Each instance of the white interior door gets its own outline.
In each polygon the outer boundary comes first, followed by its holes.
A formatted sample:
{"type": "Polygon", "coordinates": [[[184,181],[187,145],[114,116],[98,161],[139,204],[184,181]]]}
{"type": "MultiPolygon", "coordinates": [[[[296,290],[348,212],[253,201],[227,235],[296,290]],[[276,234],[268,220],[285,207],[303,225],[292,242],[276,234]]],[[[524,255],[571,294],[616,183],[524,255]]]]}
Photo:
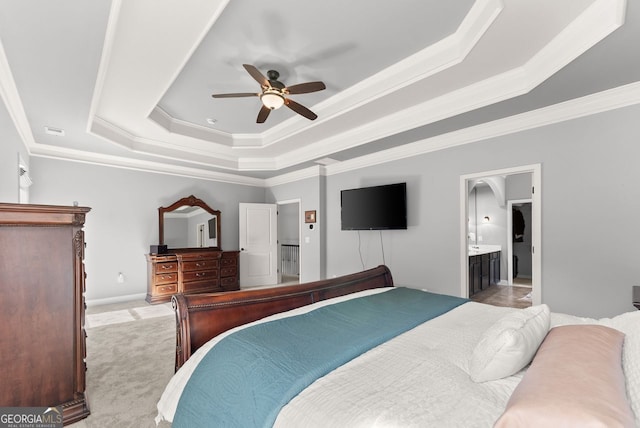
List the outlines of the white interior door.
{"type": "Polygon", "coordinates": [[[239,210],[240,284],[245,287],[277,284],[277,208],[276,204],[239,203],[239,210]]]}

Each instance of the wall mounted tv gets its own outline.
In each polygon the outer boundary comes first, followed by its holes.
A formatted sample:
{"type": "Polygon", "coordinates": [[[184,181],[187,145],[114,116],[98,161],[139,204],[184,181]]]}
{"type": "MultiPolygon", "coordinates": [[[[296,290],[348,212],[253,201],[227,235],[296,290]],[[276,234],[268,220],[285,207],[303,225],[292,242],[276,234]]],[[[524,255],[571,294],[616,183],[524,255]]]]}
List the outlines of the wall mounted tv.
{"type": "Polygon", "coordinates": [[[345,190],[341,190],[341,230],[376,230],[407,229],[406,182],[386,185],[345,190]]]}

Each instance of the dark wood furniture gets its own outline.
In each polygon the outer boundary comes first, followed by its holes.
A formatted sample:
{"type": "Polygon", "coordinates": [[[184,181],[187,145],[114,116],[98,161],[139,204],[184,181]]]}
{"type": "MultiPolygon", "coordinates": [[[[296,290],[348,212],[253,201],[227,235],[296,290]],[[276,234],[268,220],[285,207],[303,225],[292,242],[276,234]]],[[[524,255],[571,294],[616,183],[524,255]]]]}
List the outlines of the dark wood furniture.
{"type": "Polygon", "coordinates": [[[169,222],[167,216],[177,217],[177,211],[186,214],[184,227],[177,229],[196,235],[196,226],[200,224],[199,236],[197,240],[184,238],[184,242],[198,242],[203,246],[191,247],[169,247],[163,254],[152,253],[146,254],[148,270],[148,283],[146,301],[152,304],[170,301],[172,295],[176,293],[189,294],[239,290],[239,251],[221,251],[221,212],[210,207],[203,201],[192,195],[181,199],[166,207],[159,207],[159,245],[151,247],[161,248],[168,243],[167,236],[176,234],[168,233],[167,226],[169,222]],[[194,215],[193,209],[201,209],[206,218],[198,220],[195,224],[189,223],[188,218],[194,215]]]}
{"type": "Polygon", "coordinates": [[[469,297],[470,297],[479,292],[488,288],[489,286],[498,284],[500,280],[500,251],[469,256],[469,297]]]}
{"type": "Polygon", "coordinates": [[[203,249],[199,250],[179,249],[181,250],[169,250],[173,254],[147,254],[148,272],[148,288],[146,301],[152,304],[170,301],[172,295],[178,293],[190,294],[195,293],[203,293],[239,290],[239,251],[223,251],[203,249]]]}
{"type": "Polygon", "coordinates": [[[0,313],[0,366],[3,370],[0,385],[0,407],[47,407],[62,406],[64,425],[86,418],[90,414],[85,392],[86,350],[84,324],[84,309],[85,273],[83,260],[85,245],[83,227],[86,214],[91,208],[16,204],[0,204],[0,301],[3,309],[0,313]]]}
{"type": "Polygon", "coordinates": [[[379,267],[362,272],[335,278],[297,285],[209,294],[195,294],[191,295],[177,294],[173,296],[172,301],[176,313],[177,329],[177,338],[175,362],[176,370],[200,347],[212,338],[229,329],[281,312],[331,298],[369,289],[394,286],[390,270],[385,265],[379,267]]]}

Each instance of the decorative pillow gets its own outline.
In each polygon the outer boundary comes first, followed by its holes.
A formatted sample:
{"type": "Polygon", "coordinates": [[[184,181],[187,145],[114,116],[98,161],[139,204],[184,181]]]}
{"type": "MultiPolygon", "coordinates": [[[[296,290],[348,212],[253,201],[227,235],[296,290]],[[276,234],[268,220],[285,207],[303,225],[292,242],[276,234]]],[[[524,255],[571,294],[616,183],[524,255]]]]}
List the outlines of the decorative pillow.
{"type": "Polygon", "coordinates": [[[502,416],[497,421],[494,428],[521,427],[561,426],[566,428],[577,427],[635,427],[634,417],[626,395],[624,374],[622,367],[622,351],[625,333],[600,325],[568,325],[551,329],[522,380],[513,393],[502,416]]]}
{"type": "Polygon", "coordinates": [[[549,329],[550,313],[548,306],[543,304],[512,312],[500,319],[485,332],[473,352],[470,363],[470,374],[472,381],[481,382],[500,379],[514,374],[530,363],[549,329]]]}
{"type": "Polygon", "coordinates": [[[640,358],[637,357],[640,355],[640,310],[619,315],[611,319],[606,319],[602,320],[601,324],[617,329],[625,334],[622,359],[624,373],[626,381],[626,388],[631,406],[636,418],[636,425],[640,428],[640,358]]]}

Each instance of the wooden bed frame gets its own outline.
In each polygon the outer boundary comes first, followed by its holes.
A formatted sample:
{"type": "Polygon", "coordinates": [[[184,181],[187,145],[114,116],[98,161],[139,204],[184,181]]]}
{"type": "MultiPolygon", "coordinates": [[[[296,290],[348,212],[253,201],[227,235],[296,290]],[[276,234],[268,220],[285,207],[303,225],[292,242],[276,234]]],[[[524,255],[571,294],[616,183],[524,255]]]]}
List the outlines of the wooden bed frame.
{"type": "Polygon", "coordinates": [[[281,312],[293,309],[319,301],[368,289],[387,287],[393,287],[393,279],[387,266],[379,266],[370,270],[335,278],[296,285],[205,294],[195,294],[189,295],[177,294],[172,297],[172,302],[176,315],[177,327],[175,365],[176,372],[196,350],[212,338],[232,328],[281,312]]]}

